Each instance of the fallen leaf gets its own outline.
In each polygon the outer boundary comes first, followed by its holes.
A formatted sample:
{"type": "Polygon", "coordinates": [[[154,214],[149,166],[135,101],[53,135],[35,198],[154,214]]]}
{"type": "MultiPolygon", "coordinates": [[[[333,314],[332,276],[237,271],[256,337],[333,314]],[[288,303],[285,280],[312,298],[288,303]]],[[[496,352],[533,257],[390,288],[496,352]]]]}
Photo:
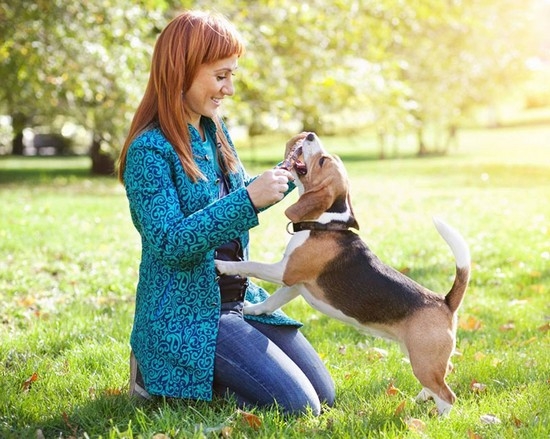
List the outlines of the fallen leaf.
{"type": "Polygon", "coordinates": [[[262,423],[261,419],[257,416],[253,414],[239,409],[236,413],[239,413],[247,423],[249,426],[256,430],[257,430],[261,427],[262,423]]]}
{"type": "Polygon", "coordinates": [[[400,393],[399,389],[394,386],[392,382],[391,382],[386,390],[386,394],[390,396],[392,396],[396,395],[400,393]]]}
{"type": "Polygon", "coordinates": [[[538,341],[538,338],[536,337],[531,337],[531,338],[527,340],[522,343],[521,342],[521,346],[524,346],[532,343],[538,341]]]}
{"type": "Polygon", "coordinates": [[[368,350],[368,356],[371,360],[387,358],[388,356],[388,351],[384,349],[380,348],[373,347],[368,350]]]}
{"type": "Polygon", "coordinates": [[[422,420],[415,418],[408,418],[404,421],[407,426],[409,430],[420,433],[424,431],[426,427],[426,425],[422,420]]]}
{"type": "Polygon", "coordinates": [[[72,425],[66,412],[63,412],[62,415],[64,421],[67,428],[71,431],[72,435],[72,436],[77,437],[78,427],[73,425],[72,425]]]}
{"type": "Polygon", "coordinates": [[[104,391],[104,395],[111,396],[117,396],[122,394],[124,392],[119,388],[109,388],[104,391]]]}
{"type": "Polygon", "coordinates": [[[538,330],[542,332],[546,332],[550,330],[550,322],[549,322],[537,328],[538,330]]]}
{"type": "Polygon", "coordinates": [[[523,422],[515,416],[512,416],[512,421],[517,428],[520,428],[523,424],[523,422]]]}
{"type": "Polygon", "coordinates": [[[487,415],[482,415],[480,418],[481,422],[485,424],[500,424],[501,422],[501,420],[499,418],[494,415],[490,414],[485,414],[487,415]]]}
{"type": "Polygon", "coordinates": [[[474,432],[470,430],[468,430],[468,438],[471,439],[482,439],[482,436],[477,433],[474,432]]]}
{"type": "Polygon", "coordinates": [[[28,308],[32,306],[36,303],[36,298],[28,296],[18,300],[17,303],[18,305],[23,307],[28,308]]]}
{"type": "Polygon", "coordinates": [[[223,426],[221,430],[219,436],[223,438],[231,438],[232,432],[233,432],[233,428],[229,426],[223,426]]]}
{"type": "Polygon", "coordinates": [[[481,393],[485,391],[487,386],[484,384],[480,383],[475,380],[473,380],[470,385],[471,390],[475,392],[476,393],[481,393]]]}
{"type": "Polygon", "coordinates": [[[398,406],[394,412],[395,417],[396,416],[399,416],[404,410],[406,406],[406,400],[403,400],[398,406]]]}
{"type": "Polygon", "coordinates": [[[475,361],[479,361],[485,358],[486,356],[487,355],[482,352],[476,352],[473,357],[475,361]]]}
{"type": "Polygon", "coordinates": [[[482,322],[478,319],[472,316],[469,316],[465,319],[461,319],[459,323],[459,327],[464,330],[469,331],[476,331],[482,328],[482,322]]]}
{"type": "Polygon", "coordinates": [[[171,439],[166,434],[162,433],[157,433],[152,436],[152,439],[171,439]]]}
{"type": "Polygon", "coordinates": [[[32,384],[38,380],[38,376],[37,372],[34,372],[28,379],[23,382],[22,388],[23,392],[28,392],[30,389],[32,385],[32,384]]]}
{"type": "Polygon", "coordinates": [[[534,284],[529,286],[529,289],[535,292],[536,293],[541,294],[545,293],[546,289],[545,285],[539,284],[534,284]]]}
{"type": "Polygon", "coordinates": [[[512,330],[516,329],[515,328],[515,324],[512,322],[508,322],[508,323],[501,325],[499,329],[500,331],[504,332],[512,330]]]}

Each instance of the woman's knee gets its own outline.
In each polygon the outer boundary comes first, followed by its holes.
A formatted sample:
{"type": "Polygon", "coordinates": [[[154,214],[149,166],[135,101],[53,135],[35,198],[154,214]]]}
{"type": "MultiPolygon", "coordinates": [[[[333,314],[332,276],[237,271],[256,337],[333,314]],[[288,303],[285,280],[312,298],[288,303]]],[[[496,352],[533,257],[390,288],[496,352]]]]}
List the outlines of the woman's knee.
{"type": "Polygon", "coordinates": [[[306,395],[305,393],[303,398],[295,398],[290,401],[281,402],[277,402],[278,406],[287,414],[294,415],[299,415],[306,414],[310,413],[315,416],[320,416],[322,404],[317,394],[311,395],[306,395]]]}

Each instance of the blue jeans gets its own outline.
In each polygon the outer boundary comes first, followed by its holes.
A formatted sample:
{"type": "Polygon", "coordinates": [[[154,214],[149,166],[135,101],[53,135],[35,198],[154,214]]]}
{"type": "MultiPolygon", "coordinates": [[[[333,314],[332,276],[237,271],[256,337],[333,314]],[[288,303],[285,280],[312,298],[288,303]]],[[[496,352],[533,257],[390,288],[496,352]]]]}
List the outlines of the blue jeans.
{"type": "Polygon", "coordinates": [[[240,406],[263,406],[276,405],[287,413],[304,413],[309,407],[314,415],[320,414],[322,404],[333,405],[335,394],[334,383],[324,364],[308,341],[295,327],[268,325],[253,321],[245,321],[242,312],[243,306],[241,302],[222,303],[222,312],[219,324],[214,374],[214,390],[217,394],[233,396],[240,406]]]}

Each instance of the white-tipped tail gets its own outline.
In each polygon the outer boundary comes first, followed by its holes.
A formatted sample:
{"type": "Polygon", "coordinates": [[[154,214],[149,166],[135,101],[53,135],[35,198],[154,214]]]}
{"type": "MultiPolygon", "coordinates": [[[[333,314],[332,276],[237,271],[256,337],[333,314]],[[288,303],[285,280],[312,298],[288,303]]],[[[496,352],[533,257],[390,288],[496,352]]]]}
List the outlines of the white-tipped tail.
{"type": "Polygon", "coordinates": [[[440,234],[449,246],[455,258],[457,268],[466,268],[470,267],[471,260],[469,248],[466,242],[462,236],[457,230],[450,226],[442,220],[434,216],[433,221],[436,228],[440,234]]]}
{"type": "Polygon", "coordinates": [[[470,252],[467,244],[459,232],[438,218],[433,218],[434,223],[437,230],[450,247],[454,255],[456,263],[456,276],[452,287],[445,297],[445,301],[453,314],[460,306],[468,285],[470,274],[470,252]]]}

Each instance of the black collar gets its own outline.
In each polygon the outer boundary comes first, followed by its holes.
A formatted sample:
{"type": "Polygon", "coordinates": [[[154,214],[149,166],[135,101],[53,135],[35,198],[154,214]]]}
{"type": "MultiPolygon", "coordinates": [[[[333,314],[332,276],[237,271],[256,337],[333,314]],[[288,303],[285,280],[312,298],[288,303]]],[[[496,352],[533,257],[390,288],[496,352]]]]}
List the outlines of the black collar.
{"type": "Polygon", "coordinates": [[[287,226],[287,231],[292,234],[288,229],[288,225],[292,224],[293,228],[293,233],[306,230],[323,231],[345,231],[349,230],[349,226],[344,223],[340,222],[321,223],[314,221],[304,221],[296,223],[289,222],[287,226]]]}

